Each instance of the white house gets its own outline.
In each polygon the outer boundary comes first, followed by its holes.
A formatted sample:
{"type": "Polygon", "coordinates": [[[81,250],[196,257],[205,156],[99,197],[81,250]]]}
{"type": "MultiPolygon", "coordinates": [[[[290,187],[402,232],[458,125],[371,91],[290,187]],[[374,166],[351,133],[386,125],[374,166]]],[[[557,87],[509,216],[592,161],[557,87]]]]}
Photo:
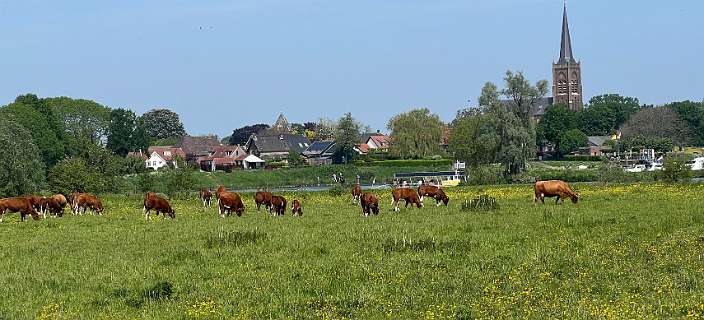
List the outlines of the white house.
{"type": "Polygon", "coordinates": [[[184,160],[186,156],[184,152],[181,148],[168,146],[164,147],[158,146],[160,147],[152,146],[154,147],[149,147],[148,151],[149,157],[145,161],[146,167],[155,170],[155,171],[170,164],[171,165],[176,168],[178,168],[178,165],[176,161],[174,161],[177,156],[184,160]]]}

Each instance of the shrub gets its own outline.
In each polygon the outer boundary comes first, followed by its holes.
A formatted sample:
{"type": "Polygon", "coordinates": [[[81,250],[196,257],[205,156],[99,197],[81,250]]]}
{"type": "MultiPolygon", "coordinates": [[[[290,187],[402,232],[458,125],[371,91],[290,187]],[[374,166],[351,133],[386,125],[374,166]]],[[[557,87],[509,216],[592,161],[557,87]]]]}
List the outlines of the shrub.
{"type": "Polygon", "coordinates": [[[142,192],[144,192],[155,191],[156,181],[153,175],[149,173],[142,173],[137,176],[136,184],[137,190],[137,191],[142,192]]]}
{"type": "Polygon", "coordinates": [[[106,181],[101,174],[96,168],[87,166],[86,162],[81,158],[70,158],[62,160],[49,170],[48,175],[48,182],[51,190],[58,193],[69,194],[76,191],[81,192],[97,192],[105,190],[106,181]]]}
{"type": "Polygon", "coordinates": [[[473,185],[488,185],[499,184],[505,181],[500,168],[489,165],[469,169],[468,183],[466,184],[473,185]]]}
{"type": "Polygon", "coordinates": [[[188,168],[181,168],[177,169],[171,170],[165,173],[166,190],[169,195],[174,196],[180,193],[188,192],[194,189],[196,185],[196,181],[192,175],[192,171],[188,168]]]}
{"type": "Polygon", "coordinates": [[[678,181],[689,177],[691,172],[689,168],[686,164],[686,158],[683,156],[668,155],[670,156],[667,156],[663,165],[663,170],[659,173],[662,180],[673,183],[678,181]]]}
{"type": "Polygon", "coordinates": [[[462,204],[461,211],[488,211],[495,210],[499,208],[499,206],[495,198],[491,197],[487,195],[483,195],[467,201],[467,200],[462,204]]]}
{"type": "Polygon", "coordinates": [[[347,191],[347,190],[344,186],[340,185],[335,185],[328,191],[330,195],[336,197],[343,196],[347,191]]]}

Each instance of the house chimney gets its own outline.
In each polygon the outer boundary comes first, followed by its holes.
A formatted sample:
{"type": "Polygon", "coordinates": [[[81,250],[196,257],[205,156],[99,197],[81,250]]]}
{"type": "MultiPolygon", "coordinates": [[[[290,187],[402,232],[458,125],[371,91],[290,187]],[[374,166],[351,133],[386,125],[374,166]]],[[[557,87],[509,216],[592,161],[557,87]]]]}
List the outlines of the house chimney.
{"type": "Polygon", "coordinates": [[[377,130],[376,133],[379,134],[380,134],[380,130],[377,130]]]}

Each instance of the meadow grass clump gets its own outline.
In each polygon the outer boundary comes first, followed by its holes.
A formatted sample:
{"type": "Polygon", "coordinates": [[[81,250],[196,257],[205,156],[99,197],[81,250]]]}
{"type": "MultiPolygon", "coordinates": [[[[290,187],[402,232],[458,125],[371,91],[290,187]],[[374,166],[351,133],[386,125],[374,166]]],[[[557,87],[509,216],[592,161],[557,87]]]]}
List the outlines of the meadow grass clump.
{"type": "Polygon", "coordinates": [[[482,195],[469,200],[465,200],[462,204],[461,211],[492,211],[498,209],[499,207],[497,199],[488,195],[482,195]]]}
{"type": "Polygon", "coordinates": [[[259,231],[236,231],[224,232],[222,230],[215,234],[211,234],[205,237],[205,247],[209,249],[216,248],[216,247],[233,246],[237,247],[256,243],[261,240],[267,238],[267,234],[259,231]]]}

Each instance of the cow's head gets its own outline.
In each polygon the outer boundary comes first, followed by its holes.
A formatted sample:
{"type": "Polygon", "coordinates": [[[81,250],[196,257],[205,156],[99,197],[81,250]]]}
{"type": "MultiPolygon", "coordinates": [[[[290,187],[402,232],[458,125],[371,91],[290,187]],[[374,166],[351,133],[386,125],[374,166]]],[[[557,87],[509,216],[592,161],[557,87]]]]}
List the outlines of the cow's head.
{"type": "Polygon", "coordinates": [[[369,206],[371,211],[376,215],[378,215],[379,211],[379,207],[377,203],[374,203],[369,206]]]}
{"type": "Polygon", "coordinates": [[[98,213],[102,214],[104,210],[104,208],[101,202],[97,202],[94,207],[94,210],[98,213]]]}
{"type": "Polygon", "coordinates": [[[448,206],[449,198],[448,196],[443,193],[442,197],[442,201],[445,206],[448,206]]]}
{"type": "Polygon", "coordinates": [[[579,198],[580,195],[577,193],[572,193],[570,196],[572,203],[575,204],[578,202],[579,198]]]}

